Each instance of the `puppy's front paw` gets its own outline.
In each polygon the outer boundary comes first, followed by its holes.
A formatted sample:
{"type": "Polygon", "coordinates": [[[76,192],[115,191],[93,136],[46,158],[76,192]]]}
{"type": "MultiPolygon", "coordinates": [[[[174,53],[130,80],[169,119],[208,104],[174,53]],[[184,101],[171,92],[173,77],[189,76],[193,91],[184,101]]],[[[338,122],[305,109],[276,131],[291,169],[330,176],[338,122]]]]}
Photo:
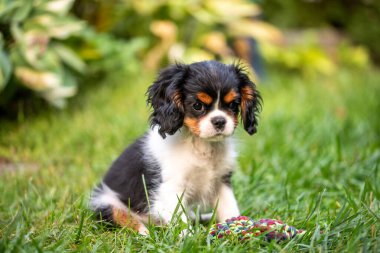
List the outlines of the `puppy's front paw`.
{"type": "Polygon", "coordinates": [[[188,236],[189,234],[190,236],[190,233],[188,229],[183,229],[180,234],[181,235],[179,235],[181,239],[182,239],[188,236]]]}
{"type": "Polygon", "coordinates": [[[149,235],[149,231],[146,227],[142,225],[138,230],[138,232],[140,235],[147,236],[149,235]]]}
{"type": "Polygon", "coordinates": [[[193,229],[191,228],[186,228],[188,229],[183,229],[180,234],[181,235],[179,235],[181,239],[184,239],[185,237],[192,236],[193,234],[193,229]]]}

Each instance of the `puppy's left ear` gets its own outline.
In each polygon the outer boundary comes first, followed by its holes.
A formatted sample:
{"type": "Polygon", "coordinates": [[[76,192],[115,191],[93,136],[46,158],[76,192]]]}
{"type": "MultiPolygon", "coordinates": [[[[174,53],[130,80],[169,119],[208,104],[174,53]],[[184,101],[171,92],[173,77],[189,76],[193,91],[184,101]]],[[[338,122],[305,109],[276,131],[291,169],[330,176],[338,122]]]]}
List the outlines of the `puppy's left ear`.
{"type": "Polygon", "coordinates": [[[148,89],[147,94],[147,103],[150,104],[153,109],[150,119],[151,127],[157,126],[159,127],[158,132],[164,138],[166,138],[166,134],[173,135],[183,124],[184,117],[183,96],[182,98],[183,90],[182,88],[186,78],[188,66],[186,64],[179,64],[172,65],[161,71],[156,80],[148,89]]]}
{"type": "Polygon", "coordinates": [[[258,114],[261,110],[261,106],[262,100],[260,94],[256,88],[256,85],[250,80],[243,67],[238,65],[233,65],[236,74],[239,81],[239,89],[241,97],[241,101],[240,105],[241,109],[241,115],[244,127],[245,130],[251,135],[257,132],[258,119],[258,114]]]}

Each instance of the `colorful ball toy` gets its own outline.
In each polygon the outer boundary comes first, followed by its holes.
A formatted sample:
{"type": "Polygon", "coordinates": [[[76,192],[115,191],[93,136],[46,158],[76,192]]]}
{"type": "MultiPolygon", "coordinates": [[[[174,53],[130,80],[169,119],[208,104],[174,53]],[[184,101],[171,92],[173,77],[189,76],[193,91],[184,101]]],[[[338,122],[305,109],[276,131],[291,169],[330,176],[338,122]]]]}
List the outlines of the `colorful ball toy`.
{"type": "Polygon", "coordinates": [[[245,216],[239,216],[228,219],[224,222],[215,224],[210,228],[209,235],[210,240],[213,241],[220,239],[229,239],[236,238],[239,240],[245,240],[249,239],[253,237],[257,237],[262,236],[265,241],[269,241],[276,240],[276,242],[286,241],[292,239],[298,235],[306,233],[305,231],[300,229],[295,228],[286,224],[279,220],[267,219],[261,219],[257,221],[245,216]]]}

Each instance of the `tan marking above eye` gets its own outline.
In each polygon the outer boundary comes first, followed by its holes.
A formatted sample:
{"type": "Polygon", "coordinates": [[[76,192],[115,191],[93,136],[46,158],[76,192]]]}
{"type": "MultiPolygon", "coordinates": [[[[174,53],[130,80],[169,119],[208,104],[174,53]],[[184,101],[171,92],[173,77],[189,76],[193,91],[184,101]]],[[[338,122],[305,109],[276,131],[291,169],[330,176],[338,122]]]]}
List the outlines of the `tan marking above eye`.
{"type": "Polygon", "coordinates": [[[197,93],[197,96],[198,100],[199,100],[203,103],[207,105],[210,105],[213,101],[212,97],[206,93],[204,92],[201,92],[197,93]]]}
{"type": "Polygon", "coordinates": [[[227,104],[228,104],[232,102],[236,99],[238,95],[234,90],[230,90],[223,98],[224,102],[227,104]]]}

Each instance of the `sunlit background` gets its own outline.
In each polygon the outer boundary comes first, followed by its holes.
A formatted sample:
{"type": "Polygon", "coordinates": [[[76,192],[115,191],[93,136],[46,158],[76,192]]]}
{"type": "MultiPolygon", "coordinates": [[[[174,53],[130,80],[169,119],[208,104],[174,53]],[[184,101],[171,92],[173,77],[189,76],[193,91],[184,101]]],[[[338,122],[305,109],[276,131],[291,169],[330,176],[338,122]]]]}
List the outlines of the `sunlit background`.
{"type": "Polygon", "coordinates": [[[294,0],[286,1],[274,0],[270,1],[224,0],[187,1],[125,0],[55,0],[51,1],[37,0],[1,0],[0,5],[1,36],[0,41],[0,105],[3,109],[13,103],[16,96],[21,93],[26,96],[36,95],[44,99],[53,106],[64,107],[67,99],[78,94],[78,86],[84,85],[81,79],[99,75],[103,78],[117,74],[129,75],[143,71],[155,71],[161,67],[176,61],[188,63],[201,60],[216,59],[231,63],[238,58],[254,67],[257,78],[265,78],[267,65],[276,67],[308,76],[325,75],[334,75],[340,67],[367,69],[373,60],[379,63],[380,51],[376,39],[380,37],[379,18],[380,4],[375,1],[298,1],[294,0]]]}

